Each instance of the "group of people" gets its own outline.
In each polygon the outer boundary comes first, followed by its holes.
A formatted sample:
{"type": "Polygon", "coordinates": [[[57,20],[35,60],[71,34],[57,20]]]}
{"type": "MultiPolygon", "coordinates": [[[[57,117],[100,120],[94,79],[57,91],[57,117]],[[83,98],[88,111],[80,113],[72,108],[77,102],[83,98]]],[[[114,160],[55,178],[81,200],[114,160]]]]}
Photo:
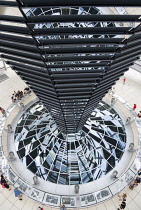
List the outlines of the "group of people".
{"type": "MultiPolygon", "coordinates": [[[[138,170],[138,175],[135,179],[129,186],[129,187],[132,191],[134,188],[134,187],[138,186],[141,182],[141,178],[138,176],[141,176],[141,169],[138,170]]],[[[125,209],[126,205],[127,195],[126,193],[123,193],[123,195],[118,195],[119,197],[119,201],[122,201],[120,205],[119,206],[118,210],[123,209],[125,209]]]]}
{"type": "MultiPolygon", "coordinates": [[[[138,107],[137,106],[135,103],[133,106],[133,110],[134,110],[138,107]]],[[[140,112],[136,115],[140,118],[141,118],[141,111],[139,111],[140,112]]]]}
{"type": "MultiPolygon", "coordinates": [[[[1,175],[0,183],[3,189],[4,188],[5,188],[9,190],[10,192],[11,189],[5,176],[4,178],[4,175],[1,175]]],[[[21,191],[17,188],[15,188],[14,190],[14,194],[16,198],[17,196],[19,200],[22,200],[22,195],[21,191]]],[[[60,210],[66,210],[66,208],[64,204],[62,204],[60,208],[60,210]]],[[[37,209],[40,210],[45,210],[43,208],[39,206],[37,209]]]]}
{"type": "MultiPolygon", "coordinates": [[[[6,178],[6,176],[5,178],[2,174],[1,176],[0,183],[3,189],[4,188],[5,188],[9,190],[10,192],[11,189],[9,184],[6,178]]],[[[17,188],[15,188],[14,190],[14,194],[16,198],[17,196],[19,200],[22,200],[22,195],[21,191],[17,188]]]]}
{"type": "Polygon", "coordinates": [[[21,99],[23,96],[23,91],[19,91],[18,89],[17,93],[15,90],[11,97],[12,103],[16,102],[16,101],[21,99]]]}
{"type": "Polygon", "coordinates": [[[1,177],[0,183],[3,189],[4,188],[5,188],[9,190],[10,192],[11,189],[6,179],[6,176],[5,178],[2,174],[1,177]]]}
{"type": "Polygon", "coordinates": [[[19,91],[16,92],[15,90],[11,97],[12,103],[14,103],[18,100],[19,100],[26,94],[27,94],[31,92],[30,88],[26,87],[24,90],[24,91],[17,90],[19,91]]]}
{"type": "Polygon", "coordinates": [[[134,181],[130,184],[129,189],[133,190],[134,188],[138,186],[141,182],[141,178],[137,176],[134,181]]]}
{"type": "MultiPolygon", "coordinates": [[[[31,93],[31,92],[30,88],[27,87],[23,90],[25,91],[19,91],[18,89],[17,93],[15,90],[11,97],[12,103],[14,103],[18,100],[19,100],[25,95],[31,93]]],[[[6,117],[6,112],[4,108],[0,107],[0,111],[2,114],[2,115],[6,117]]]]}
{"type": "Polygon", "coordinates": [[[120,205],[119,206],[118,210],[123,209],[125,209],[126,205],[127,194],[125,193],[122,194],[124,195],[118,195],[119,199],[119,201],[122,201],[120,205]]]}

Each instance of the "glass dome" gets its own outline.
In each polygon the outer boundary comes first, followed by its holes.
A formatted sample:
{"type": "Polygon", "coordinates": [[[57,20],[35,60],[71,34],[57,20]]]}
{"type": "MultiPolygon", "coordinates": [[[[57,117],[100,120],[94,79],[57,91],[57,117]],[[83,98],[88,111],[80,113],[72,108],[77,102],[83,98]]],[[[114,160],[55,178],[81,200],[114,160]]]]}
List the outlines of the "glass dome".
{"type": "Polygon", "coordinates": [[[66,135],[66,134],[61,133],[54,121],[41,102],[37,102],[30,107],[21,117],[17,124],[15,132],[15,145],[18,156],[28,169],[38,176],[50,182],[57,183],[55,184],[72,185],[86,183],[93,181],[100,178],[114,168],[121,158],[124,152],[126,144],[126,138],[125,129],[121,119],[114,109],[102,101],[98,105],[96,109],[95,109],[83,128],[79,133],[66,135]]]}

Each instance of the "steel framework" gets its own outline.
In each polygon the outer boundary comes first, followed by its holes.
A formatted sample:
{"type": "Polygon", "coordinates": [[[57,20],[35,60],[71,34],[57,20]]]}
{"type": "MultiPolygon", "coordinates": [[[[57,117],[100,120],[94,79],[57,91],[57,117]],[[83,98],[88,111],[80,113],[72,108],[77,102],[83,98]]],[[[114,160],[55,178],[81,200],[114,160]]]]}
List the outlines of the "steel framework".
{"type": "Polygon", "coordinates": [[[88,0],[90,1],[82,0],[58,0],[33,0],[17,0],[16,2],[10,1],[0,1],[1,6],[18,8],[21,13],[21,17],[8,15],[0,15],[0,22],[5,21],[0,26],[0,49],[1,55],[5,60],[21,77],[30,87],[44,104],[52,116],[55,120],[61,131],[68,133],[75,133],[81,129],[93,110],[119,77],[123,75],[138,57],[141,52],[141,36],[140,15],[111,15],[95,14],[83,15],[69,14],[53,15],[47,14],[41,15],[37,14],[31,15],[26,15],[25,10],[37,9],[64,8],[64,12],[67,8],[76,7],[110,7],[112,6],[141,7],[141,2],[137,0],[132,0],[128,1],[120,0],[117,3],[112,0],[88,0]],[[70,23],[84,23],[107,22],[117,23],[131,22],[138,23],[137,27],[122,26],[108,27],[70,27],[70,23]],[[54,24],[69,23],[68,27],[46,27],[50,23],[54,24]],[[37,24],[43,25],[37,28],[37,24]],[[70,38],[74,36],[76,38],[70,38]]]}

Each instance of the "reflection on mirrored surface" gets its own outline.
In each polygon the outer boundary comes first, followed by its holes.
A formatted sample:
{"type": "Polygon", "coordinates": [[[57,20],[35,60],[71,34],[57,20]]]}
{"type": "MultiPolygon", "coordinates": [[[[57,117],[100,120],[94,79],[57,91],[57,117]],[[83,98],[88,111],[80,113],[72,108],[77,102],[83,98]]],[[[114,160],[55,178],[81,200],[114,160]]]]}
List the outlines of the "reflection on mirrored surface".
{"type": "MultiPolygon", "coordinates": [[[[103,13],[99,8],[93,7],[76,7],[60,8],[62,7],[56,8],[51,7],[53,8],[45,7],[47,8],[42,7],[44,8],[32,8],[28,9],[23,8],[23,11],[27,17],[34,16],[47,15],[51,16],[52,15],[78,15],[103,14],[103,13]]],[[[89,27],[114,27],[116,23],[112,22],[81,22],[77,21],[79,22],[49,22],[51,23],[47,22],[36,24],[38,23],[32,24],[31,23],[31,27],[35,29],[42,28],[49,28],[68,27],[72,28],[89,27]]],[[[96,39],[97,37],[104,38],[105,36],[108,37],[113,37],[113,35],[76,35],[69,34],[71,35],[63,36],[63,38],[67,38],[74,39],[79,37],[80,38],[91,38],[95,37],[96,39]]],[[[62,35],[41,35],[43,36],[37,35],[36,38],[41,40],[44,39],[62,39],[62,35]]],[[[58,46],[56,45],[52,45],[51,48],[58,48],[58,46]]],[[[47,48],[51,47],[46,45],[45,47],[47,48]]],[[[85,48],[85,43],[84,46],[85,48]]]]}
{"type": "Polygon", "coordinates": [[[25,111],[19,120],[15,132],[15,147],[19,157],[29,170],[38,176],[48,181],[59,184],[68,185],[72,185],[86,183],[96,180],[111,171],[120,160],[124,152],[126,144],[126,138],[125,129],[121,119],[117,113],[110,106],[103,102],[100,102],[88,120],[83,128],[79,133],[66,135],[61,133],[54,121],[41,103],[42,102],[37,102],[25,111]]]}

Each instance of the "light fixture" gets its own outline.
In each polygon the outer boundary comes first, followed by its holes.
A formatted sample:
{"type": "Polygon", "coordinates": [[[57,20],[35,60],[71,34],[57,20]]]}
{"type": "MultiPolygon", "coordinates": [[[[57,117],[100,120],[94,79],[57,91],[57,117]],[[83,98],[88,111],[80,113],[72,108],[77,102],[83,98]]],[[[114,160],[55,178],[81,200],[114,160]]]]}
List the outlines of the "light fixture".
{"type": "Polygon", "coordinates": [[[113,106],[115,104],[116,100],[116,98],[114,97],[112,97],[111,102],[111,106],[113,106]]]}
{"type": "Polygon", "coordinates": [[[131,124],[131,117],[127,117],[125,125],[126,124],[127,125],[131,124]]]}
{"type": "Polygon", "coordinates": [[[11,124],[8,124],[7,127],[7,132],[9,133],[13,132],[12,129],[12,128],[11,124]]]}
{"type": "Polygon", "coordinates": [[[74,190],[77,195],[79,192],[79,185],[77,183],[74,187],[74,190]]]}
{"type": "Polygon", "coordinates": [[[38,185],[39,183],[38,178],[39,177],[35,176],[33,178],[34,185],[38,185]]]}
{"type": "Polygon", "coordinates": [[[134,143],[130,143],[129,146],[128,152],[129,150],[129,152],[133,152],[136,151],[136,148],[134,148],[134,143]]]}
{"type": "Polygon", "coordinates": [[[112,178],[115,179],[119,178],[117,177],[118,173],[115,169],[112,174],[112,178]]]}
{"type": "Polygon", "coordinates": [[[10,151],[9,154],[9,160],[11,161],[15,159],[15,156],[13,151],[10,151]]]}

